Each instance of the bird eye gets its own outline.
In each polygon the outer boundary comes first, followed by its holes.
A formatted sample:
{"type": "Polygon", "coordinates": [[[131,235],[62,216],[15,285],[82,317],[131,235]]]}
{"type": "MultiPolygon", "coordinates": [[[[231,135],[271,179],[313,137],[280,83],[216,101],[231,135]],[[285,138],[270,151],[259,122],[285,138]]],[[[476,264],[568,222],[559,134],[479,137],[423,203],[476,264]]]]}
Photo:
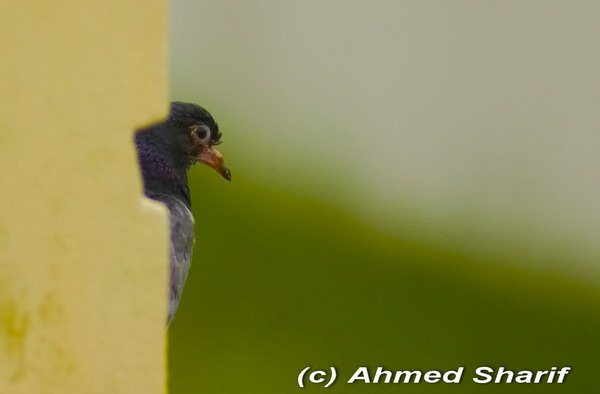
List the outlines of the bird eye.
{"type": "Polygon", "coordinates": [[[210,140],[210,130],[207,126],[203,125],[195,125],[193,129],[193,131],[198,139],[198,143],[203,145],[207,145],[210,140]]]}

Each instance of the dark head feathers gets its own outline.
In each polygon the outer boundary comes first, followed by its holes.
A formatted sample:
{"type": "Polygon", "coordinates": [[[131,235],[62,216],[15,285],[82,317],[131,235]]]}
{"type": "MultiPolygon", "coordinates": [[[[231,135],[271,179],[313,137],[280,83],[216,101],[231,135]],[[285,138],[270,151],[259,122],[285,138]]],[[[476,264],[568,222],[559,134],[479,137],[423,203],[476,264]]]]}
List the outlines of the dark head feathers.
{"type": "Polygon", "coordinates": [[[215,144],[219,142],[222,136],[219,130],[218,125],[208,111],[196,104],[190,103],[178,102],[176,101],[171,103],[170,113],[168,121],[170,123],[180,125],[187,128],[199,123],[207,125],[211,132],[211,141],[215,144]]]}
{"type": "Polygon", "coordinates": [[[135,134],[135,141],[143,176],[145,192],[149,195],[167,194],[177,196],[189,207],[190,203],[189,192],[187,182],[187,173],[190,166],[198,162],[204,163],[215,170],[229,181],[232,175],[223,162],[223,157],[220,152],[213,147],[219,143],[221,136],[217,124],[209,112],[196,104],[179,102],[172,102],[168,119],[140,130],[135,134]]]}

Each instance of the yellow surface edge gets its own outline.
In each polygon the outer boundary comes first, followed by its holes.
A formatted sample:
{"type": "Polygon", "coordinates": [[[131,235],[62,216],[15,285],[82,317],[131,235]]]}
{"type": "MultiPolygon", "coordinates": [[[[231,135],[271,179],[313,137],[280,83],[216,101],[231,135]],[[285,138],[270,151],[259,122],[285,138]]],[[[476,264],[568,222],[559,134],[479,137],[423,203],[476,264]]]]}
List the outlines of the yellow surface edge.
{"type": "Polygon", "coordinates": [[[159,120],[167,111],[166,42],[166,4],[164,0],[132,1],[114,0],[92,1],[28,2],[4,1],[0,18],[0,46],[3,59],[0,63],[0,286],[0,393],[145,393],[165,393],[165,321],[167,302],[168,230],[164,208],[144,198],[132,139],[135,128],[159,120]]]}

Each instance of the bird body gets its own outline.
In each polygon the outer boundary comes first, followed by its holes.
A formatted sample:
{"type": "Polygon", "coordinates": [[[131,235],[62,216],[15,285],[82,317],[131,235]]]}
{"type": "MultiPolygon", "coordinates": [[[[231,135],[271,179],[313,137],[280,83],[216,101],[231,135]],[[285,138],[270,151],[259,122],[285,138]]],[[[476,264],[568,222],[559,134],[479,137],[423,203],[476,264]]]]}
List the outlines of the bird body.
{"type": "Polygon", "coordinates": [[[171,104],[170,117],[165,122],[140,130],[136,133],[135,140],[146,196],[164,204],[169,211],[170,237],[169,257],[170,261],[170,276],[167,324],[170,323],[177,309],[191,264],[194,241],[194,219],[191,209],[191,201],[188,183],[188,171],[191,165],[200,162],[213,168],[229,181],[232,175],[223,163],[223,158],[219,151],[214,148],[220,141],[221,136],[216,123],[208,111],[195,104],[175,102],[171,104]]]}
{"type": "Polygon", "coordinates": [[[149,193],[148,197],[163,203],[169,211],[170,244],[169,248],[170,270],[169,298],[168,305],[168,322],[171,321],[177,309],[191,264],[194,241],[194,218],[190,209],[181,199],[171,195],[163,194],[155,194],[149,193]]]}

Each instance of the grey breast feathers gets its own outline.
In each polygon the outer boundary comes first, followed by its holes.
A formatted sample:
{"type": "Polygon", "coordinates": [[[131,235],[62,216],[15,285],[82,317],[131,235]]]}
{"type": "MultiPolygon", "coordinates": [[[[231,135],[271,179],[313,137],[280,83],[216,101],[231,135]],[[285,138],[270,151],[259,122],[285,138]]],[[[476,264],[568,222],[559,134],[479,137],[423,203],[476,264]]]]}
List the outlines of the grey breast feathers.
{"type": "Polygon", "coordinates": [[[167,324],[170,323],[177,309],[186,280],[191,263],[194,240],[194,219],[192,213],[184,203],[176,197],[162,194],[154,194],[149,197],[164,203],[167,207],[169,211],[170,225],[170,274],[169,297],[169,306],[167,324]]]}

